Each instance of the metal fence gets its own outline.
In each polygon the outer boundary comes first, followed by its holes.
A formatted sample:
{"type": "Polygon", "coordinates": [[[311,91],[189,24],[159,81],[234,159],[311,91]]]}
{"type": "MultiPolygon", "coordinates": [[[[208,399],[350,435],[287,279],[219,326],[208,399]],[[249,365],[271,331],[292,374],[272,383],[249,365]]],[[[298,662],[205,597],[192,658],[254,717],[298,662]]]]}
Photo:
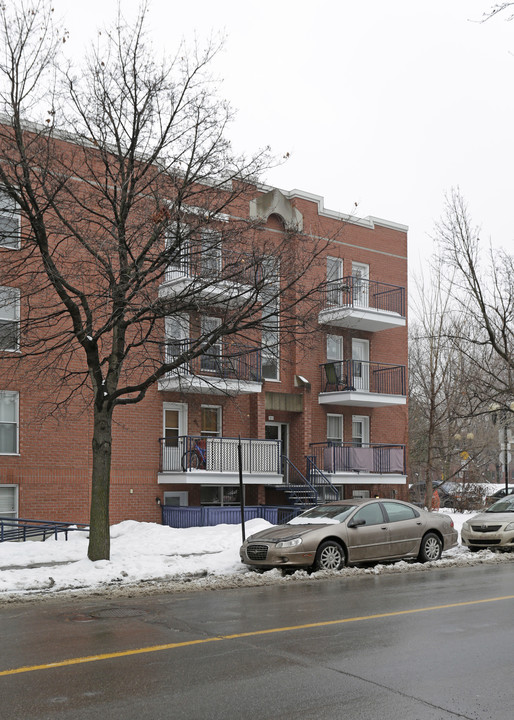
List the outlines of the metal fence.
{"type": "MultiPolygon", "coordinates": [[[[260,382],[262,378],[261,368],[262,364],[260,346],[244,346],[226,342],[211,346],[201,355],[185,362],[178,368],[170,374],[176,374],[182,376],[190,376],[195,375],[232,380],[255,382],[260,382]]],[[[178,357],[189,352],[198,341],[194,339],[178,339],[170,338],[163,345],[163,360],[167,363],[172,363],[178,357]]]]}
{"type": "Polygon", "coordinates": [[[325,308],[336,307],[367,308],[396,314],[405,318],[405,288],[354,276],[348,276],[337,280],[330,281],[324,289],[323,304],[325,308]]]}
{"type": "MultiPolygon", "coordinates": [[[[176,506],[162,506],[162,524],[176,528],[212,526],[223,524],[241,524],[241,510],[240,506],[221,507],[199,506],[180,507],[176,506]]],[[[285,523],[303,511],[301,508],[295,508],[288,506],[281,507],[269,506],[248,506],[243,509],[245,522],[259,517],[275,525],[285,523]]]]}
{"type": "Polygon", "coordinates": [[[330,473],[347,472],[358,473],[363,472],[381,474],[406,474],[405,463],[405,446],[398,444],[369,444],[358,446],[352,443],[314,443],[310,445],[312,454],[315,458],[315,463],[323,472],[330,473]]]}
{"type": "Polygon", "coordinates": [[[25,541],[34,538],[45,540],[49,537],[57,538],[59,534],[64,534],[66,541],[68,538],[68,533],[74,531],[89,531],[89,525],[80,523],[15,518],[4,516],[0,516],[0,542],[17,541],[25,541]]]}
{"type": "MultiPolygon", "coordinates": [[[[237,472],[239,468],[238,463],[238,450],[239,438],[221,437],[187,436],[160,438],[161,450],[161,472],[172,471],[188,471],[197,469],[214,472],[237,472]]],[[[242,462],[243,473],[254,473],[281,474],[281,441],[247,438],[241,438],[242,462]]]]}
{"type": "Polygon", "coordinates": [[[349,359],[342,361],[334,361],[320,365],[322,392],[349,391],[360,391],[381,394],[406,396],[405,366],[392,364],[349,359]]]}

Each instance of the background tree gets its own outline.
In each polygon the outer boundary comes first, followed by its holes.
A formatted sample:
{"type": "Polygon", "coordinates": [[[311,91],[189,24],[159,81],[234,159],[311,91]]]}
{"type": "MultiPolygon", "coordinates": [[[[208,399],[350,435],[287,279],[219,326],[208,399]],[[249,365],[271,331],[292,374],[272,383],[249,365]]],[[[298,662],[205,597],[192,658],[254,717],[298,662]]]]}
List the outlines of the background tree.
{"type": "Polygon", "coordinates": [[[291,333],[309,333],[309,317],[320,294],[309,278],[325,245],[291,227],[285,235],[263,233],[260,222],[247,220],[249,198],[255,194],[255,182],[271,161],[266,150],[249,157],[235,156],[225,135],[232,111],[217,95],[207,70],[218,48],[210,44],[204,51],[180,49],[174,58],[158,63],[145,33],[146,5],[131,25],[118,16],[112,29],[102,33],[81,68],[75,69],[63,59],[66,36],[54,21],[51,6],[43,0],[30,4],[0,5],[0,27],[5,50],[0,63],[0,100],[5,118],[0,126],[0,178],[2,202],[21,217],[21,245],[15,253],[15,239],[3,251],[0,284],[20,290],[22,311],[20,355],[7,358],[15,372],[31,370],[54,391],[53,408],[62,408],[80,392],[93,411],[90,560],[109,558],[109,498],[113,419],[117,408],[141,402],[150,387],[168,374],[188,373],[195,358],[211,353],[223,341],[227,343],[227,362],[246,361],[247,351],[240,344],[260,342],[262,332],[271,353],[278,341],[277,310],[280,305],[280,339],[283,344],[291,333]],[[165,323],[178,326],[186,315],[196,313],[206,304],[219,321],[195,328],[188,338],[168,332],[169,343],[163,350],[165,323]],[[161,292],[163,280],[187,264],[190,280],[173,293],[161,292]],[[220,280],[231,289],[229,301],[218,292],[220,280]]]}
{"type": "Polygon", "coordinates": [[[436,256],[433,261],[429,278],[418,282],[417,293],[419,299],[413,308],[417,321],[411,324],[409,346],[410,393],[409,398],[409,464],[412,473],[425,483],[425,505],[430,508],[435,481],[452,480],[484,481],[483,475],[491,461],[491,447],[496,448],[488,418],[484,421],[475,397],[470,391],[470,378],[476,370],[455,337],[462,337],[460,308],[454,298],[453,276],[447,277],[443,271],[445,266],[441,258],[436,256]]]}
{"type": "Polygon", "coordinates": [[[507,412],[511,411],[510,405],[514,396],[514,255],[504,250],[483,247],[477,227],[472,224],[466,204],[458,190],[453,190],[447,198],[444,215],[437,227],[436,239],[439,243],[442,257],[453,278],[452,293],[460,318],[459,327],[453,329],[453,338],[466,358],[470,370],[467,377],[468,393],[477,411],[488,412],[491,403],[497,403],[507,412]]]}

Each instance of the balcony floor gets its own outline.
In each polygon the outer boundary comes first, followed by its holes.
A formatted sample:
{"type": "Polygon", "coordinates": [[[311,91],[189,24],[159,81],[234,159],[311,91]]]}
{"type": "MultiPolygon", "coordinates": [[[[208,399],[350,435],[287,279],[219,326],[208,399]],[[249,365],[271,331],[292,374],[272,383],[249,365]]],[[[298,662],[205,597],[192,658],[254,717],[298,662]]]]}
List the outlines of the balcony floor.
{"type": "Polygon", "coordinates": [[[262,382],[220,378],[221,377],[208,376],[182,375],[182,376],[163,377],[158,382],[158,389],[161,391],[174,391],[188,393],[195,393],[233,395],[259,393],[262,391],[262,382]]]}
{"type": "Polygon", "coordinates": [[[354,391],[337,391],[320,393],[318,396],[318,401],[320,405],[330,404],[333,405],[341,405],[359,407],[374,407],[397,406],[406,405],[406,396],[389,394],[373,393],[356,390],[354,391]]]}
{"type": "MultiPolygon", "coordinates": [[[[231,485],[239,485],[239,473],[235,472],[208,471],[197,469],[183,471],[168,471],[158,473],[158,484],[171,484],[218,485],[222,484],[231,485]]],[[[243,473],[243,483],[246,485],[283,485],[285,476],[273,473],[243,473]]]]}
{"type": "Polygon", "coordinates": [[[318,318],[319,324],[326,324],[338,327],[352,328],[368,332],[376,332],[393,328],[405,327],[406,323],[406,319],[397,313],[367,308],[356,308],[347,306],[328,308],[320,312],[318,318]]]}
{"type": "Polygon", "coordinates": [[[335,485],[360,485],[385,484],[402,485],[407,483],[407,476],[402,474],[387,473],[381,474],[382,473],[355,472],[350,471],[348,472],[337,472],[333,473],[325,472],[326,477],[335,485]]]}

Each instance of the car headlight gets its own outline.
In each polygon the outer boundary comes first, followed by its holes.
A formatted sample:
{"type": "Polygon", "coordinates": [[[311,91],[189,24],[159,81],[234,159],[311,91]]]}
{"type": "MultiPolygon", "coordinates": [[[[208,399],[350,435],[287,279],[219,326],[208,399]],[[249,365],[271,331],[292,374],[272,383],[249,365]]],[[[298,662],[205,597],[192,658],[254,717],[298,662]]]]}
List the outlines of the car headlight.
{"type": "Polygon", "coordinates": [[[504,529],[506,531],[513,531],[514,529],[514,522],[510,522],[504,529]]]}
{"type": "Polygon", "coordinates": [[[290,540],[282,541],[281,541],[276,544],[276,548],[288,548],[295,547],[301,544],[303,540],[299,537],[290,540]]]}
{"type": "Polygon", "coordinates": [[[469,524],[466,520],[462,525],[462,530],[469,531],[469,524]]]}

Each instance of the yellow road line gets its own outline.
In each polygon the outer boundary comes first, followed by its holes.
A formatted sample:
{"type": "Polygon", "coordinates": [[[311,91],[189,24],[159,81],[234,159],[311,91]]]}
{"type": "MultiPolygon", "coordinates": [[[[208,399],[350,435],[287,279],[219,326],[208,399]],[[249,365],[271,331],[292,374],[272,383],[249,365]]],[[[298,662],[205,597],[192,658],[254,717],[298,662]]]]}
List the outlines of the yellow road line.
{"type": "Polygon", "coordinates": [[[307,629],[324,627],[362,621],[380,619],[425,612],[469,606],[514,599],[514,595],[508,595],[480,600],[469,601],[397,611],[341,619],[259,630],[174,643],[138,648],[129,650],[75,658],[40,665],[26,666],[0,671],[0,676],[6,676],[86,663],[174,649],[215,642],[307,629]]]}

